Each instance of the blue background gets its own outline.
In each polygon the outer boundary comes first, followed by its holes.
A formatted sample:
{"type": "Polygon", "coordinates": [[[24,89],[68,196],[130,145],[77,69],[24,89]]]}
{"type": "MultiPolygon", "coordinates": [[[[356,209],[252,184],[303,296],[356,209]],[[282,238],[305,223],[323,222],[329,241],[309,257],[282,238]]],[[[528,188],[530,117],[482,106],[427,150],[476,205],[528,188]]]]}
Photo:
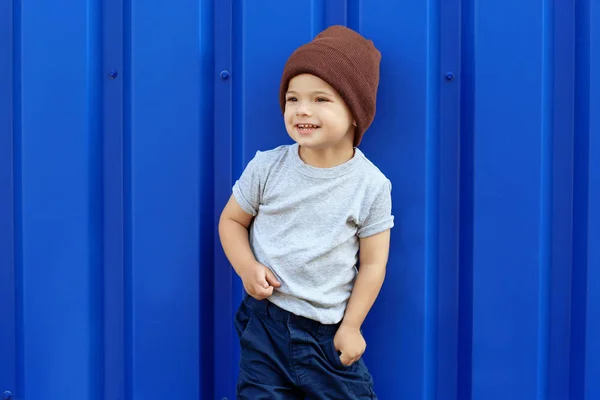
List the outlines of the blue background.
{"type": "Polygon", "coordinates": [[[373,40],[383,54],[376,120],[360,147],[393,182],[394,227],[387,280],[364,328],[368,346],[365,356],[381,399],[466,400],[594,400],[600,398],[600,223],[600,74],[600,11],[596,1],[372,0],[301,0],[292,2],[257,0],[144,0],[0,0],[0,339],[0,393],[10,391],[16,400],[75,400],[234,399],[238,347],[231,320],[243,291],[221,251],[215,224],[233,183],[255,152],[288,142],[278,104],[278,81],[288,54],[329,25],[345,24],[373,40]]]}

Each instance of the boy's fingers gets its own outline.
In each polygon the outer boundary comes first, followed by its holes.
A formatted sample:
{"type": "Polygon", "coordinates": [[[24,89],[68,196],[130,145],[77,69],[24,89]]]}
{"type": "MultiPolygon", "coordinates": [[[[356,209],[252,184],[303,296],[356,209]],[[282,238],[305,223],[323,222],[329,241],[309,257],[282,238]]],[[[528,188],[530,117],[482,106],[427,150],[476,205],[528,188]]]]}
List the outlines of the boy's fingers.
{"type": "Polygon", "coordinates": [[[257,282],[259,286],[260,286],[264,289],[266,289],[269,287],[269,283],[267,281],[264,276],[258,276],[257,278],[257,282]]]}
{"type": "Polygon", "coordinates": [[[266,273],[266,279],[271,286],[277,287],[281,286],[281,284],[277,279],[271,270],[267,268],[266,273]]]}
{"type": "Polygon", "coordinates": [[[342,355],[338,356],[340,357],[340,361],[342,364],[347,366],[350,365],[349,359],[348,361],[342,352],[342,355]]]}
{"type": "Polygon", "coordinates": [[[256,296],[261,298],[262,299],[266,298],[271,296],[273,292],[273,287],[269,286],[266,288],[261,287],[260,285],[255,285],[255,290],[256,296]]]}

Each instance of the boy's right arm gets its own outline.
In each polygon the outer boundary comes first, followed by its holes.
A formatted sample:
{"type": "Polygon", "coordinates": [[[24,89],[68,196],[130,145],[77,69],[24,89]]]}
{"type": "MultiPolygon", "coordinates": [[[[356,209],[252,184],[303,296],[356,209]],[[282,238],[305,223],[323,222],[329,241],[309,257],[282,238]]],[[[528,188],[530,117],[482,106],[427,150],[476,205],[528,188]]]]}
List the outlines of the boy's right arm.
{"type": "Polygon", "coordinates": [[[253,217],[242,209],[232,195],[220,216],[219,225],[219,234],[222,246],[227,257],[236,272],[242,280],[246,291],[253,297],[260,300],[270,296],[275,288],[281,285],[277,280],[271,270],[263,265],[257,262],[250,248],[248,233],[248,229],[253,217]]]}

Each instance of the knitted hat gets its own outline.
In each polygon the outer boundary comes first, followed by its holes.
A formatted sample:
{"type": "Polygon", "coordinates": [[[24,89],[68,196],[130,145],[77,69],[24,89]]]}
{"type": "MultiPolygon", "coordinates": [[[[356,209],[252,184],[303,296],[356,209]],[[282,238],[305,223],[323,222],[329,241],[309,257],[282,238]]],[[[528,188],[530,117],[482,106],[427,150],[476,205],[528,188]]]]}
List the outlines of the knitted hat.
{"type": "Polygon", "coordinates": [[[293,77],[305,73],[314,75],[322,79],[337,90],[349,108],[357,124],[354,145],[358,146],[365,132],[371,124],[374,118],[376,109],[376,98],[379,81],[379,67],[381,55],[371,40],[366,39],[356,32],[343,26],[331,26],[319,34],[310,42],[300,47],[294,51],[286,63],[280,85],[280,105],[283,112],[285,110],[286,98],[289,82],[293,77]]]}

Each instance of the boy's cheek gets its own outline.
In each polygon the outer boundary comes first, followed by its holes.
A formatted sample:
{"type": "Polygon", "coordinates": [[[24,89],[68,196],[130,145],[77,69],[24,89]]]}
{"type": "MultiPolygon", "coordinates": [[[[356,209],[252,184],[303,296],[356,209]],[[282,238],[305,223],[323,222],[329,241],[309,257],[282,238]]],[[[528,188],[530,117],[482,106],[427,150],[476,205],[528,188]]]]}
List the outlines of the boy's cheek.
{"type": "Polygon", "coordinates": [[[285,119],[288,121],[292,120],[291,119],[295,114],[295,110],[291,107],[287,108],[286,109],[284,115],[285,119]]]}

